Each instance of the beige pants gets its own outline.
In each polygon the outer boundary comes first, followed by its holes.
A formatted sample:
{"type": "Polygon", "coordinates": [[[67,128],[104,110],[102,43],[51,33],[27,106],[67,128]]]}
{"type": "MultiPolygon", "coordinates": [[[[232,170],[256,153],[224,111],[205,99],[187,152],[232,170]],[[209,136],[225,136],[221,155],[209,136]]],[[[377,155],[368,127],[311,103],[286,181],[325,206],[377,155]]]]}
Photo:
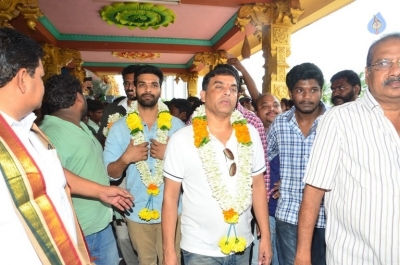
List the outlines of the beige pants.
{"type": "MultiPolygon", "coordinates": [[[[162,264],[163,260],[162,239],[161,223],[155,224],[147,224],[137,223],[130,220],[126,219],[128,227],[130,237],[132,244],[134,248],[137,252],[140,265],[153,265],[162,264]],[[157,256],[159,261],[157,264],[157,256]]],[[[180,249],[181,233],[180,229],[181,225],[179,215],[177,226],[175,240],[175,247],[178,259],[179,265],[181,260],[180,249]]]]}

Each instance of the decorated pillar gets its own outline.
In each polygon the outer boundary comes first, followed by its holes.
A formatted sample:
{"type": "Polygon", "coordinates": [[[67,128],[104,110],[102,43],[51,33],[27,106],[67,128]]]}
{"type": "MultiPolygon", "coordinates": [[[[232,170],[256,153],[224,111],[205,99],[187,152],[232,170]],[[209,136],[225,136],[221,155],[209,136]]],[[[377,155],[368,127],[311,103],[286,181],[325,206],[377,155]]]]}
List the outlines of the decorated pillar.
{"type": "Polygon", "coordinates": [[[37,0],[0,0],[0,27],[13,27],[9,23],[9,21],[21,14],[23,15],[26,21],[27,27],[33,30],[35,30],[37,18],[43,16],[43,14],[39,9],[37,0]]]}
{"type": "Polygon", "coordinates": [[[82,82],[85,75],[85,73],[82,67],[83,62],[81,58],[80,52],[76,50],[64,48],[59,48],[53,45],[54,44],[50,44],[44,43],[42,47],[45,53],[43,60],[42,58],[45,74],[42,80],[47,80],[51,76],[57,74],[61,74],[61,68],[71,63],[74,67],[72,74],[76,77],[82,82]]]}
{"type": "Polygon", "coordinates": [[[196,69],[198,66],[202,64],[206,67],[208,67],[210,71],[214,69],[214,67],[218,64],[226,64],[228,59],[227,56],[227,52],[223,50],[218,50],[220,51],[212,52],[204,52],[196,53],[194,58],[193,65],[194,65],[196,69]]]}
{"type": "Polygon", "coordinates": [[[262,44],[263,57],[265,58],[265,63],[263,67],[265,68],[265,74],[263,78],[263,82],[262,91],[272,93],[280,99],[284,97],[288,97],[288,91],[285,83],[287,64],[286,59],[290,54],[290,46],[291,26],[296,23],[300,15],[304,12],[301,8],[298,0],[280,0],[273,3],[258,3],[250,5],[245,5],[240,8],[235,22],[242,32],[249,22],[256,28],[254,34],[262,44]]]}
{"type": "Polygon", "coordinates": [[[187,73],[177,74],[175,78],[176,83],[178,83],[180,79],[181,80],[188,83],[187,84],[188,96],[196,96],[197,94],[198,72],[192,72],[191,73],[187,73]]]}

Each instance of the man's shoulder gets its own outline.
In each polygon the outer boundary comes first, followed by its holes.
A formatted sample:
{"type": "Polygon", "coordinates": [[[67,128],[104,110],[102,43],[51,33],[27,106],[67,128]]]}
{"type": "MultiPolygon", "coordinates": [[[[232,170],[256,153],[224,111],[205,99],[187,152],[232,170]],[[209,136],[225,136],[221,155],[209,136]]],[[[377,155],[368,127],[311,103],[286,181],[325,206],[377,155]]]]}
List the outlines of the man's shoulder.
{"type": "Polygon", "coordinates": [[[181,119],[180,121],[180,119],[173,116],[172,117],[172,128],[170,128],[174,131],[176,131],[184,127],[185,127],[185,125],[181,119]]]}

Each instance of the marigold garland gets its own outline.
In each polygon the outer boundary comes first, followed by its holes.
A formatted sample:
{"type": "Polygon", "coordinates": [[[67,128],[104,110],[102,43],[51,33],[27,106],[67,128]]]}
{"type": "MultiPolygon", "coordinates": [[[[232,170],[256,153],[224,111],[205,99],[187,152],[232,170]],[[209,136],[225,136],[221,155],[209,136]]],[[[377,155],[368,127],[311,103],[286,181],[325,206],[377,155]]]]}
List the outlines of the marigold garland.
{"type": "Polygon", "coordinates": [[[234,130],[238,143],[238,167],[236,197],[230,195],[221,178],[221,172],[219,166],[216,162],[216,156],[211,144],[207,127],[207,122],[205,108],[204,105],[197,108],[193,115],[192,121],[194,134],[194,144],[198,149],[200,158],[210,187],[212,192],[212,196],[217,200],[222,210],[224,221],[230,225],[227,235],[222,238],[219,242],[219,246],[222,252],[227,255],[232,252],[243,252],[247,244],[245,238],[237,236],[235,226],[239,221],[239,216],[251,205],[252,183],[251,173],[252,161],[252,144],[246,120],[239,111],[235,110],[231,116],[231,123],[234,130]],[[234,236],[230,236],[233,227],[234,232],[234,236]]]}
{"type": "MultiPolygon", "coordinates": [[[[156,158],[154,175],[151,175],[149,167],[146,161],[139,161],[135,163],[141,177],[142,182],[147,188],[147,193],[149,194],[149,198],[145,208],[140,210],[138,216],[143,220],[147,221],[159,219],[160,215],[159,211],[153,208],[153,197],[158,195],[160,191],[159,188],[163,183],[163,160],[157,159],[156,158]]],[[[145,140],[143,129],[142,121],[139,115],[137,101],[133,101],[128,111],[126,122],[135,145],[142,144],[145,140]]],[[[172,126],[172,117],[169,112],[168,107],[159,100],[158,104],[157,127],[157,131],[155,140],[163,144],[167,144],[168,133],[172,126]]]]}
{"type": "Polygon", "coordinates": [[[107,122],[107,126],[103,128],[103,130],[102,132],[105,137],[107,137],[110,129],[113,124],[118,120],[124,116],[119,113],[115,113],[108,116],[107,122]]]}

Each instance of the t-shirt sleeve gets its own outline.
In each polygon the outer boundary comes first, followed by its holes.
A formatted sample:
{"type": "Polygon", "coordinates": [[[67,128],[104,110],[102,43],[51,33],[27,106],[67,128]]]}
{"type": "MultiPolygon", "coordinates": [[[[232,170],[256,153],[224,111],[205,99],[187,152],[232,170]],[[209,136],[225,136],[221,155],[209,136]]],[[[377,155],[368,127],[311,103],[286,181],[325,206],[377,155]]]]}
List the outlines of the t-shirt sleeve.
{"type": "Polygon", "coordinates": [[[184,177],[184,172],[185,168],[184,167],[185,163],[184,158],[184,143],[189,144],[182,138],[183,134],[181,130],[174,134],[173,134],[168,142],[164,158],[163,172],[165,177],[174,181],[178,182],[182,182],[184,177]]]}
{"type": "Polygon", "coordinates": [[[248,125],[250,134],[253,144],[253,157],[252,172],[252,176],[255,176],[264,173],[266,169],[264,151],[260,137],[260,136],[257,131],[252,125],[248,125]]]}
{"type": "Polygon", "coordinates": [[[310,158],[307,166],[304,178],[304,182],[310,185],[320,188],[329,190],[332,189],[333,183],[339,167],[339,161],[341,161],[341,152],[342,136],[338,127],[339,123],[336,117],[338,113],[332,110],[322,116],[320,121],[319,121],[313,146],[310,154],[310,158]]]}

